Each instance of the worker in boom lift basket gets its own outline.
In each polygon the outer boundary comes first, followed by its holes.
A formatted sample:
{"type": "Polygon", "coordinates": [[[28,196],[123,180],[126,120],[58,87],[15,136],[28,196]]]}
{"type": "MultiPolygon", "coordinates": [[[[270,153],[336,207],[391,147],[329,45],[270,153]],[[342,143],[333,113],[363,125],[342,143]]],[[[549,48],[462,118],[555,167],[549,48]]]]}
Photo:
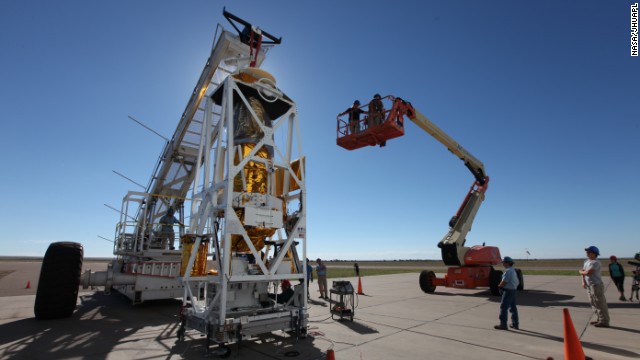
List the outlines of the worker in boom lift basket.
{"type": "Polygon", "coordinates": [[[385,111],[383,102],[382,102],[380,94],[375,94],[373,98],[369,103],[368,107],[369,113],[369,127],[370,127],[382,124],[384,120],[384,111],[385,111]]]}
{"type": "Polygon", "coordinates": [[[355,100],[352,106],[347,109],[343,112],[338,115],[340,116],[348,114],[350,134],[354,134],[360,131],[359,123],[360,121],[360,116],[365,112],[360,109],[360,100],[355,100]]]}

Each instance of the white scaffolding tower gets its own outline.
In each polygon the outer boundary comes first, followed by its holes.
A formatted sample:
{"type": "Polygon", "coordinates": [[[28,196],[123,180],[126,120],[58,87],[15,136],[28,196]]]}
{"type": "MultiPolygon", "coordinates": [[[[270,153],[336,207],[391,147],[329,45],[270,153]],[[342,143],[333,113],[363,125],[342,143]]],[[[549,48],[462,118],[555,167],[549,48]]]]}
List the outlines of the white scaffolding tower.
{"type": "Polygon", "coordinates": [[[199,152],[204,164],[196,170],[190,229],[193,245],[183,279],[185,286],[182,332],[189,328],[198,330],[208,335],[208,339],[221,344],[276,330],[294,331],[298,336],[306,332],[306,309],[307,303],[305,222],[306,218],[304,170],[297,111],[292,100],[276,87],[272,77],[266,72],[253,68],[246,68],[227,78],[213,94],[205,99],[205,109],[219,108],[221,116],[217,123],[212,122],[210,116],[205,117],[199,152]],[[294,296],[284,302],[277,301],[277,285],[283,280],[299,282],[294,288],[294,296]],[[216,270],[212,271],[202,268],[204,249],[210,247],[216,270]],[[275,285],[273,293],[269,293],[270,285],[275,285]],[[302,247],[301,258],[297,252],[302,247]]]}

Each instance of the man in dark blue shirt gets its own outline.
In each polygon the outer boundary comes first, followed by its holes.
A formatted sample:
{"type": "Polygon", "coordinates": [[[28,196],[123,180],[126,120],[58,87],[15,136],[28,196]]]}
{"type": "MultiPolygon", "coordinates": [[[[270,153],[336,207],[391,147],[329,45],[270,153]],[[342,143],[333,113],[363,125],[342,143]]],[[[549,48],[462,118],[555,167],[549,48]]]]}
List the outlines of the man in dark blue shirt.
{"type": "Polygon", "coordinates": [[[505,256],[502,263],[505,268],[501,281],[498,286],[502,294],[499,318],[501,324],[494,326],[495,329],[502,330],[507,330],[507,324],[508,316],[507,309],[511,312],[511,323],[510,328],[519,329],[519,322],[518,313],[516,305],[516,295],[519,282],[517,274],[513,266],[514,262],[512,258],[505,256]]]}
{"type": "Polygon", "coordinates": [[[354,134],[360,131],[359,124],[360,120],[360,116],[365,112],[360,109],[360,100],[355,100],[352,106],[340,114],[339,113],[339,117],[348,113],[349,115],[349,122],[350,134],[354,134]]]}

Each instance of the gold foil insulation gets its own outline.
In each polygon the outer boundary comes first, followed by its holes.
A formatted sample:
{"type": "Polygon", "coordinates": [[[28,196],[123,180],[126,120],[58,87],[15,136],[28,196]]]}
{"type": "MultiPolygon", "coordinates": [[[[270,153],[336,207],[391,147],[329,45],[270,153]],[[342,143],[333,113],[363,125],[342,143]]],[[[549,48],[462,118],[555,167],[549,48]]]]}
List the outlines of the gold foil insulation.
{"type": "MultiPolygon", "coordinates": [[[[243,170],[244,176],[246,180],[246,188],[244,188],[242,174],[239,173],[234,177],[233,192],[243,192],[267,194],[268,188],[268,171],[264,163],[253,161],[248,161],[243,170]]],[[[245,157],[256,147],[255,143],[240,144],[240,148],[241,158],[237,152],[233,164],[238,165],[241,161],[245,157]]],[[[270,160],[271,157],[266,149],[263,147],[257,151],[256,156],[263,159],[270,160]]]]}
{"type": "MultiPolygon", "coordinates": [[[[234,177],[233,184],[233,191],[238,192],[268,194],[269,172],[265,164],[273,159],[272,150],[262,146],[254,156],[265,159],[265,162],[248,161],[243,170],[234,177]]],[[[238,165],[255,148],[256,144],[264,135],[259,126],[244,103],[237,103],[234,109],[234,140],[240,149],[240,153],[235,153],[234,164],[238,165]]],[[[244,227],[257,252],[263,248],[265,238],[274,235],[276,228],[244,227]]],[[[270,121],[261,102],[254,97],[248,97],[248,101],[253,111],[264,125],[271,126],[270,121]]],[[[237,252],[249,252],[250,250],[241,235],[232,235],[231,250],[237,252]]],[[[236,208],[236,214],[244,226],[244,208],[236,208]]]]}
{"type": "MultiPolygon", "coordinates": [[[[246,183],[246,190],[244,187],[242,174],[237,174],[234,178],[233,192],[243,192],[267,194],[268,186],[268,171],[264,163],[252,161],[248,161],[243,170],[246,183]]],[[[272,236],[275,232],[274,228],[244,227],[248,235],[257,251],[260,251],[264,246],[264,238],[272,236]]],[[[241,252],[249,252],[250,250],[240,235],[232,235],[232,251],[241,252]]],[[[241,153],[243,159],[252,151],[256,144],[250,143],[240,145],[241,153]]],[[[263,146],[256,154],[258,158],[270,159],[269,153],[263,146]]],[[[236,215],[244,225],[244,208],[236,208],[236,215]]],[[[234,162],[237,166],[241,160],[240,156],[236,155],[234,162]]]]}
{"type": "MultiPolygon", "coordinates": [[[[207,239],[202,239],[197,253],[190,276],[203,276],[207,274],[206,266],[207,264],[207,255],[209,240],[207,239]]],[[[184,234],[181,239],[182,247],[181,264],[180,275],[184,276],[186,272],[186,268],[196,239],[196,234],[184,234]]]]}

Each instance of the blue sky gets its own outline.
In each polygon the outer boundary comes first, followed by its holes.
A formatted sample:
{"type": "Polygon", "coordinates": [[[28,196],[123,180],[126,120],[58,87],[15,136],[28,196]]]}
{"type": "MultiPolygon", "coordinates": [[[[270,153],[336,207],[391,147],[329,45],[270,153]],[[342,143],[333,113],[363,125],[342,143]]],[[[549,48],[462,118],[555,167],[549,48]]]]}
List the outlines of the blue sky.
{"type": "Polygon", "coordinates": [[[586,245],[598,245],[604,255],[631,256],[640,250],[638,188],[640,173],[640,58],[630,56],[630,1],[481,1],[364,1],[240,1],[55,1],[0,1],[0,115],[3,125],[0,217],[4,223],[1,255],[43,255],[50,241],[74,241],[83,243],[86,256],[111,256],[111,244],[97,236],[112,238],[119,215],[102,204],[119,207],[123,196],[137,187],[111,172],[115,170],[140,183],[147,183],[165,141],[126,118],[131,115],[167,137],[172,135],[210,51],[217,23],[231,29],[222,15],[222,7],[284,40],[272,50],[262,67],[276,77],[279,87],[297,102],[307,163],[308,257],[348,259],[440,259],[437,245],[473,180],[461,162],[414,124],[407,125],[406,136],[390,141],[385,148],[372,147],[349,152],[335,145],[335,117],[355,100],[368,101],[375,92],[403,97],[483,162],[492,181],[466,244],[498,245],[503,255],[525,259],[527,248],[534,258],[583,257],[586,245]]]}

